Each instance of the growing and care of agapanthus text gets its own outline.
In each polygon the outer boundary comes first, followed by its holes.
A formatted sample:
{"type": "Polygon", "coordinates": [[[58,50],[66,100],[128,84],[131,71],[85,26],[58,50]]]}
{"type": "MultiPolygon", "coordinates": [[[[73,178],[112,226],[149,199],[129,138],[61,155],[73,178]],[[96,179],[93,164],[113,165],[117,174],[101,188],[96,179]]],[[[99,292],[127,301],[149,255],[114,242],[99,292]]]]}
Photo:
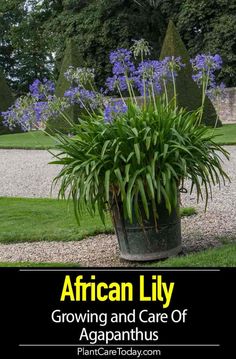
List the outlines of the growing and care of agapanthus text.
{"type": "Polygon", "coordinates": [[[104,312],[93,312],[89,310],[82,312],[64,312],[60,309],[55,309],[51,314],[51,319],[53,323],[62,325],[67,324],[78,324],[78,330],[77,339],[80,343],[99,344],[105,344],[131,342],[157,342],[160,338],[159,325],[165,325],[168,323],[185,323],[187,318],[188,309],[175,309],[168,312],[154,312],[147,309],[134,309],[129,312],[114,312],[110,313],[104,312]],[[145,326],[143,330],[143,325],[145,326]]]}

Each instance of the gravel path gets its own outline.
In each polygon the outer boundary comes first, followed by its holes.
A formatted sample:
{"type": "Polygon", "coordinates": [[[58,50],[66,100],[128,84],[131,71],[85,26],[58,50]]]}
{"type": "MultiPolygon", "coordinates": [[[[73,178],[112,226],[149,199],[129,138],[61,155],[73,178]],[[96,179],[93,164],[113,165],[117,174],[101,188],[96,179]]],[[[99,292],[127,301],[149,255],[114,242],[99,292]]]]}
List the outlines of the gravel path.
{"type": "MultiPolygon", "coordinates": [[[[53,178],[58,174],[58,166],[47,164],[52,160],[52,156],[48,151],[38,150],[6,150],[0,149],[0,196],[23,197],[50,197],[51,186],[53,178]]],[[[56,198],[56,190],[55,189],[52,194],[56,198]]]]}
{"type": "MultiPolygon", "coordinates": [[[[183,252],[197,251],[203,249],[215,246],[220,245],[224,239],[236,239],[236,146],[228,146],[227,149],[231,155],[231,162],[225,162],[224,166],[231,179],[231,183],[227,183],[221,190],[215,187],[213,192],[214,198],[213,202],[209,202],[208,211],[204,213],[204,203],[196,204],[196,194],[186,194],[182,195],[182,204],[185,206],[192,206],[197,208],[198,214],[182,220],[182,228],[183,252]]],[[[0,245],[0,261],[7,261],[11,262],[18,261],[51,262],[77,262],[84,266],[124,266],[139,265],[120,260],[119,257],[116,239],[114,235],[98,235],[98,236],[85,239],[79,242],[49,242],[23,243],[8,245],[0,245]]],[[[56,175],[58,167],[46,164],[50,161],[51,155],[45,151],[0,150],[0,196],[43,197],[49,197],[52,178],[56,175]]]]}

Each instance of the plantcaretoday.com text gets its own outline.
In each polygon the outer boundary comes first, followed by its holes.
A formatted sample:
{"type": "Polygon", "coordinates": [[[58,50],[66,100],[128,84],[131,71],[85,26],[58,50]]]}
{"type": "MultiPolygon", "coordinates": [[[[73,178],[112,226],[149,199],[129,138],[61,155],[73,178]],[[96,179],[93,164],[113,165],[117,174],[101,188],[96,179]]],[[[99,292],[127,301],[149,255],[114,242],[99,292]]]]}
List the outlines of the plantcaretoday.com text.
{"type": "Polygon", "coordinates": [[[136,349],[132,347],[129,348],[125,347],[117,347],[109,349],[102,347],[96,348],[92,348],[78,347],[77,350],[77,355],[80,356],[86,356],[90,357],[94,356],[98,356],[115,357],[119,356],[128,357],[130,356],[138,358],[145,356],[149,357],[151,356],[158,357],[156,356],[161,356],[161,350],[159,349],[136,349]]]}

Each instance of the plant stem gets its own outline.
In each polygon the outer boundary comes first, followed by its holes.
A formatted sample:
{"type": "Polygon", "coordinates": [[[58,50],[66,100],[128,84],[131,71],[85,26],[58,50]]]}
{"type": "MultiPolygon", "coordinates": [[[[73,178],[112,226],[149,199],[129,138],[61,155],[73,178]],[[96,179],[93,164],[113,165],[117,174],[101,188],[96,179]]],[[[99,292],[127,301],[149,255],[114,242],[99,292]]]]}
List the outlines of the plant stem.
{"type": "Polygon", "coordinates": [[[95,92],[97,92],[94,86],[90,80],[89,81],[89,85],[90,85],[92,90],[95,92]]]}
{"type": "Polygon", "coordinates": [[[169,103],[168,94],[167,90],[166,83],[165,79],[163,79],[163,82],[165,94],[166,105],[170,104],[169,103]]]}
{"type": "Polygon", "coordinates": [[[214,134],[219,118],[220,108],[221,108],[220,101],[220,97],[218,94],[216,97],[216,109],[217,115],[215,123],[213,129],[212,134],[214,134]]]}
{"type": "Polygon", "coordinates": [[[177,98],[176,87],[176,83],[174,73],[173,68],[171,68],[171,73],[173,85],[174,97],[174,108],[176,112],[177,106],[177,98]]]}
{"type": "MultiPolygon", "coordinates": [[[[128,77],[127,71],[126,69],[124,73],[125,74],[125,78],[129,94],[130,98],[131,98],[131,102],[134,104],[133,94],[131,89],[128,77]]],[[[125,64],[123,59],[123,64],[125,70],[125,68],[125,64]]]]}
{"type": "Polygon", "coordinates": [[[117,88],[120,96],[124,104],[126,105],[126,103],[123,96],[119,85],[117,85],[117,88]]]}
{"type": "Polygon", "coordinates": [[[74,125],[72,122],[71,123],[67,116],[62,112],[64,111],[59,110],[60,115],[62,115],[62,117],[66,120],[69,125],[73,127],[74,125]]]}
{"type": "Polygon", "coordinates": [[[128,78],[126,76],[126,81],[128,89],[129,95],[131,99],[131,101],[134,105],[134,100],[132,91],[130,85],[128,78]]]}
{"type": "Polygon", "coordinates": [[[155,111],[158,112],[157,110],[157,106],[156,101],[154,89],[153,82],[151,82],[151,92],[154,105],[155,111]]]}
{"type": "MultiPolygon", "coordinates": [[[[144,109],[146,109],[147,102],[146,93],[146,85],[144,77],[143,78],[143,82],[144,96],[144,109]]],[[[141,60],[143,64],[144,58],[143,51],[141,51],[141,60]]]]}
{"type": "Polygon", "coordinates": [[[203,76],[202,91],[202,101],[200,111],[199,121],[199,125],[201,124],[204,111],[204,106],[206,97],[206,93],[209,81],[209,71],[208,69],[206,76],[203,76]]]}
{"type": "Polygon", "coordinates": [[[136,105],[137,105],[137,101],[134,91],[132,84],[130,86],[132,94],[133,94],[133,97],[136,105]]]}

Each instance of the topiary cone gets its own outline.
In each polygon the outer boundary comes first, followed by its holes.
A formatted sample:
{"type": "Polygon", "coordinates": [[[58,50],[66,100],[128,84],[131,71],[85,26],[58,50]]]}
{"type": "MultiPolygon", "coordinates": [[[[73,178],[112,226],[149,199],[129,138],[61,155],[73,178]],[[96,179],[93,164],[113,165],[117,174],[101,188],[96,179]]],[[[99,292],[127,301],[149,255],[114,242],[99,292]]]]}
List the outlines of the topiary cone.
{"type": "MultiPolygon", "coordinates": [[[[70,88],[70,83],[65,79],[64,73],[68,70],[69,66],[78,67],[82,67],[82,60],[77,47],[73,39],[69,39],[67,42],[66,47],[63,58],[58,79],[56,84],[55,95],[58,97],[63,97],[65,91],[70,88]]],[[[66,120],[63,116],[57,116],[59,117],[52,118],[48,121],[46,127],[46,131],[51,134],[55,134],[56,132],[69,133],[71,130],[71,125],[66,120]]],[[[79,106],[73,105],[65,111],[65,115],[70,119],[70,122],[77,123],[80,110],[79,106]]]]}
{"type": "MultiPolygon", "coordinates": [[[[201,90],[193,80],[192,77],[192,67],[190,61],[190,57],[186,48],[172,20],[170,20],[168,26],[164,41],[161,52],[160,58],[161,60],[168,56],[181,57],[182,61],[186,66],[180,70],[176,79],[177,98],[177,102],[179,106],[183,107],[191,111],[198,109],[201,105],[202,98],[202,94],[201,90]]],[[[211,102],[207,96],[206,98],[204,108],[203,119],[203,123],[210,126],[214,126],[217,120],[217,126],[222,126],[221,122],[217,118],[216,110],[211,102]]],[[[169,98],[173,98],[173,87],[168,85],[168,92],[169,98]]]]}

